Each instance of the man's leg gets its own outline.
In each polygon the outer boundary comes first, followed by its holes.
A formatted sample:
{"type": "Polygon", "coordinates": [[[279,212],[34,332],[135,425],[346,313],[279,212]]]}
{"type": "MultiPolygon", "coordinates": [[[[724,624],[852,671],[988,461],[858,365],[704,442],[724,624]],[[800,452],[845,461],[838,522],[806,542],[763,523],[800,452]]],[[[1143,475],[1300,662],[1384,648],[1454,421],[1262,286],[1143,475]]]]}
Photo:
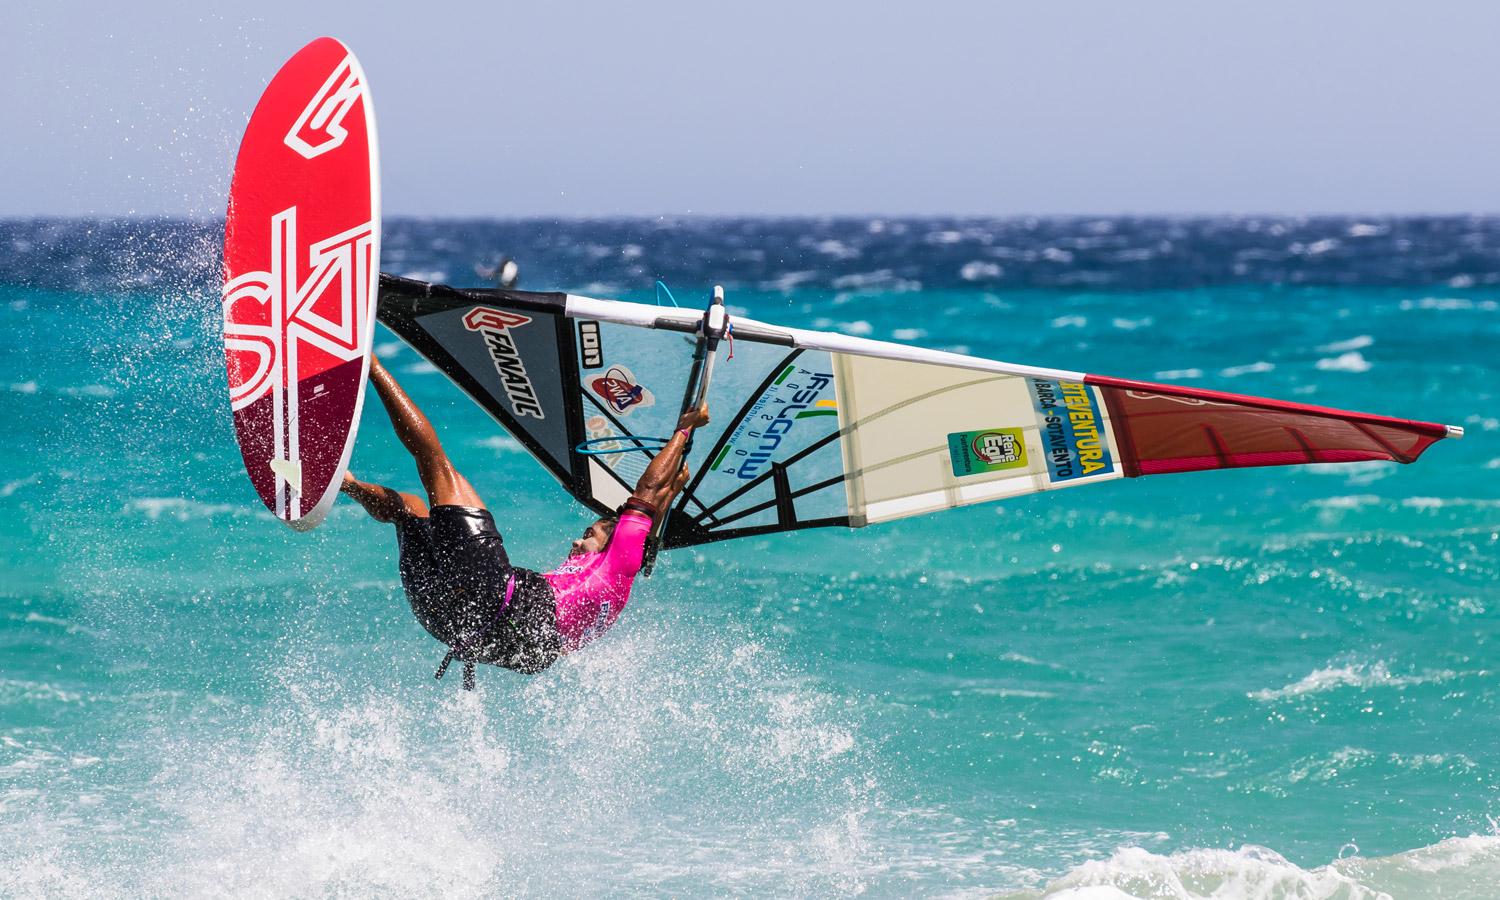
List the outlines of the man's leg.
{"type": "Polygon", "coordinates": [[[372,357],[370,379],[390,418],[397,436],[416,462],[420,478],[432,506],[451,505],[485,508],[484,503],[464,477],[457,472],[446,455],[430,422],[379,361],[372,357]]]}
{"type": "Polygon", "coordinates": [[[390,524],[405,516],[424,518],[428,516],[427,505],[418,497],[383,486],[362,482],[346,471],[341,491],[359,503],[373,519],[381,523],[390,524]]]}

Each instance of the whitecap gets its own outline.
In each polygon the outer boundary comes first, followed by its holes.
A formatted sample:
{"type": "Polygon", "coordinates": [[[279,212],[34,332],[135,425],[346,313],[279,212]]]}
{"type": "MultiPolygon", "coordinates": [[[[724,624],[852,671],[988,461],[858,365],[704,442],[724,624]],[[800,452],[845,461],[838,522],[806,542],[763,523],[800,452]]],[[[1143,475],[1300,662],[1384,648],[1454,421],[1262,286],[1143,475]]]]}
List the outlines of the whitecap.
{"type": "Polygon", "coordinates": [[[1219,374],[1223,377],[1236,377],[1247,374],[1253,374],[1269,372],[1275,370],[1275,365],[1265,361],[1260,361],[1247,365],[1231,367],[1220,370],[1219,374]]]}
{"type": "Polygon", "coordinates": [[[772,279],[761,284],[761,290],[774,291],[785,293],[793,291],[800,285],[813,280],[817,278],[819,273],[811,271],[795,271],[781,274],[772,279]]]}
{"type": "Polygon", "coordinates": [[[210,517],[226,513],[234,513],[239,511],[238,507],[226,504],[213,504],[176,497],[146,497],[131,500],[126,509],[131,512],[144,513],[148,519],[155,521],[165,516],[181,522],[193,519],[210,517]]]}
{"type": "Polygon", "coordinates": [[[1048,247],[1043,250],[1042,257],[1047,260],[1064,264],[1072,263],[1074,256],[1072,252],[1058,248],[1048,247]]]}
{"type": "Polygon", "coordinates": [[[493,435],[485,438],[473,440],[472,445],[489,449],[496,453],[496,455],[525,452],[524,447],[517,441],[509,436],[501,435],[493,435]]]}
{"type": "MultiPolygon", "coordinates": [[[[1394,474],[1398,467],[1396,462],[1384,460],[1365,460],[1352,462],[1306,464],[1300,468],[1309,474],[1330,475],[1346,478],[1351,485],[1367,484],[1394,474]]],[[[1328,500],[1338,498],[1327,498],[1321,501],[1314,501],[1314,505],[1333,506],[1328,500]]]]}
{"type": "Polygon", "coordinates": [[[1341,353],[1364,349],[1376,343],[1371,335],[1361,335],[1350,339],[1320,346],[1316,348],[1318,352],[1331,353],[1341,353]]]}
{"type": "Polygon", "coordinates": [[[74,397],[109,398],[116,396],[115,390],[103,385],[92,384],[79,387],[65,387],[58,390],[61,394],[74,397]]]}
{"type": "Polygon", "coordinates": [[[905,341],[915,341],[927,336],[927,332],[919,328],[901,328],[895,329],[892,333],[892,338],[896,340],[905,341]]]}
{"type": "Polygon", "coordinates": [[[1441,311],[1460,311],[1477,309],[1487,311],[1492,311],[1500,308],[1500,304],[1493,300],[1477,301],[1462,297],[1425,297],[1418,300],[1403,300],[1400,305],[1401,310],[1407,311],[1415,309],[1441,311]]]}
{"type": "Polygon", "coordinates": [[[403,374],[412,375],[419,375],[434,374],[440,371],[436,366],[425,360],[405,366],[401,370],[403,374]]]}
{"type": "Polygon", "coordinates": [[[38,384],[34,381],[27,381],[25,382],[11,383],[8,388],[13,392],[25,394],[34,394],[38,392],[38,384]]]}
{"type": "Polygon", "coordinates": [[[985,261],[970,261],[962,266],[960,270],[960,277],[966,281],[978,281],[984,279],[992,279],[1002,277],[1003,269],[999,264],[985,261]]]}
{"type": "Polygon", "coordinates": [[[1388,227],[1380,225],[1359,223],[1351,226],[1346,233],[1348,237],[1371,237],[1383,235],[1389,231],[1388,227]]]}
{"type": "Polygon", "coordinates": [[[432,283],[444,283],[448,277],[446,270],[438,269],[430,270],[416,270],[403,272],[401,277],[432,283]]]}
{"type": "Polygon", "coordinates": [[[1087,325],[1087,317],[1079,315],[1067,315],[1054,318],[1051,322],[1051,326],[1055,328],[1074,327],[1083,327],[1087,325]]]}
{"type": "Polygon", "coordinates": [[[1316,363],[1316,368],[1325,371],[1337,371],[1358,373],[1367,371],[1373,367],[1373,363],[1369,362],[1357,351],[1350,351],[1337,357],[1320,359],[1316,363]]]}
{"type": "Polygon", "coordinates": [[[1353,663],[1341,666],[1330,666],[1317,669],[1295,682],[1278,689],[1264,689],[1248,693],[1247,697],[1264,702],[1270,702],[1326,692],[1348,687],[1363,689],[1378,687],[1390,687],[1403,688],[1410,685],[1444,681],[1456,678],[1456,673],[1448,671],[1431,672],[1420,675],[1398,675],[1391,673],[1384,660],[1371,663],[1353,663]]]}
{"type": "Polygon", "coordinates": [[[26,477],[10,481],[0,487],[0,498],[9,497],[22,487],[40,482],[40,474],[33,474],[26,477]]]}
{"type": "Polygon", "coordinates": [[[1204,371],[1199,368],[1184,368],[1186,369],[1163,370],[1155,373],[1154,377],[1164,380],[1195,379],[1203,377],[1204,371]]]}
{"type": "Polygon", "coordinates": [[[1130,319],[1117,317],[1112,320],[1112,324],[1114,328],[1124,330],[1135,330],[1140,328],[1151,327],[1154,323],[1154,319],[1150,316],[1137,319],[1130,319]]]}
{"type": "Polygon", "coordinates": [[[388,359],[393,357],[400,353],[404,346],[404,344],[398,341],[396,342],[386,342],[375,345],[373,352],[375,356],[381,359],[388,359]]]}
{"type": "Polygon", "coordinates": [[[861,252],[858,248],[852,247],[838,240],[829,239],[817,243],[814,248],[818,252],[836,259],[848,259],[860,257],[861,252]]]}

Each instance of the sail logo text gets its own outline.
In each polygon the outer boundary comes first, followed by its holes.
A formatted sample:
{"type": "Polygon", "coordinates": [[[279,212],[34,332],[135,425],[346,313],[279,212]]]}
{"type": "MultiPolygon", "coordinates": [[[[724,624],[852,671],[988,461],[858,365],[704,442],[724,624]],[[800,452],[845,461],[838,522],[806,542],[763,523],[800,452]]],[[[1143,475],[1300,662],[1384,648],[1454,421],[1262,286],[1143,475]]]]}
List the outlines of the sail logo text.
{"type": "Polygon", "coordinates": [[[1055,482],[1113,473],[1115,468],[1100,411],[1091,389],[1085,384],[1034,379],[1028,379],[1039,426],[1041,440],[1051,479],[1055,482]]]}
{"type": "Polygon", "coordinates": [[[504,389],[517,416],[530,416],[544,420],[545,415],[510,331],[533,321],[528,317],[512,312],[483,307],[474,307],[463,319],[466,328],[481,334],[504,389]]]}
{"type": "Polygon", "coordinates": [[[722,471],[747,481],[759,478],[787,435],[801,419],[837,414],[837,407],[830,401],[818,401],[819,395],[834,382],[831,373],[817,373],[789,366],[759,399],[711,466],[715,471],[731,454],[738,459],[722,471]],[[736,446],[743,435],[756,440],[753,448],[736,446]],[[790,379],[795,370],[797,380],[790,379]]]}

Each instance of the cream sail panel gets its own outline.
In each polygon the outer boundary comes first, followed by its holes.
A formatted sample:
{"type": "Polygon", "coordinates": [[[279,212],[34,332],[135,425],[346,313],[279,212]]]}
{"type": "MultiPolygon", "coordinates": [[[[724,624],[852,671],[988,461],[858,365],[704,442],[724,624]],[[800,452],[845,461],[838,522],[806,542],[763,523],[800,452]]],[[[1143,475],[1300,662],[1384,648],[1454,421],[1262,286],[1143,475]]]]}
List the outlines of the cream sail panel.
{"type": "Polygon", "coordinates": [[[836,362],[851,515],[871,522],[1120,476],[1104,406],[1096,392],[1084,385],[879,358],[838,354],[836,362]]]}

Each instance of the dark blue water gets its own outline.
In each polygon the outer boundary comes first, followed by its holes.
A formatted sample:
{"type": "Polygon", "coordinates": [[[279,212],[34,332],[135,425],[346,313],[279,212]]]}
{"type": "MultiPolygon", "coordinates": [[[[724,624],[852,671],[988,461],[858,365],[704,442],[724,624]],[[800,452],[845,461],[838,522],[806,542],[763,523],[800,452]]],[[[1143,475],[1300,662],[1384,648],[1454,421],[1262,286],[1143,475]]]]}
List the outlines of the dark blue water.
{"type": "MultiPolygon", "coordinates": [[[[304,897],[733,896],[880,897],[1492,897],[1500,876],[1500,686],[1500,399],[1500,220],[1454,219],[389,221],[383,269],[463,285],[504,252],[521,261],[523,286],[650,302],[658,276],[688,305],[724,283],[732,307],[760,319],[948,348],[1011,361],[1176,382],[1464,425],[1467,437],[1437,445],[1418,463],[1208,473],[1120,482],[876,526],[747,540],[669,554],[608,638],[534,679],[485,671],[474,695],[431,680],[439,648],[409,616],[396,579],[393,536],[343,503],[317,532],[295,536],[264,513],[242,473],[225,400],[217,302],[220,225],[171,222],[0,221],[0,897],[304,897]]],[[[527,456],[451,386],[387,333],[379,352],[438,424],[456,461],[501,516],[514,557],[539,568],[555,560],[586,517],[527,456]]],[[[382,418],[367,415],[353,463],[365,478],[415,488],[415,475],[382,418]]]]}

